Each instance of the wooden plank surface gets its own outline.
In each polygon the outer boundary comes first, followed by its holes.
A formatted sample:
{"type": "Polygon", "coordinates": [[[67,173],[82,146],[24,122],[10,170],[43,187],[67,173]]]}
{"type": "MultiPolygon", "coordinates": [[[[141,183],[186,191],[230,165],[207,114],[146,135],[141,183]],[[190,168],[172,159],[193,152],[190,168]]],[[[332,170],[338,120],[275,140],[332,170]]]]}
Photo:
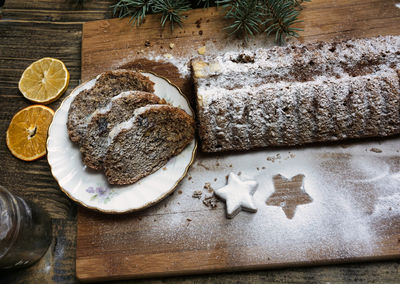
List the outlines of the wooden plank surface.
{"type": "Polygon", "coordinates": [[[14,271],[0,271],[0,283],[75,283],[76,220],[77,206],[61,192],[56,181],[52,177],[46,157],[33,162],[24,162],[12,156],[6,146],[5,134],[12,117],[19,110],[31,104],[20,93],[18,89],[18,82],[25,68],[34,61],[48,56],[61,59],[66,65],[70,73],[70,84],[66,93],[60,99],[49,105],[53,110],[57,109],[62,100],[72,89],[78,85],[80,78],[80,68],[82,23],[91,20],[103,19],[111,15],[109,7],[114,1],[98,1],[86,4],[84,8],[76,7],[72,1],[60,0],[56,1],[42,0],[35,1],[13,0],[7,0],[0,14],[0,161],[2,165],[0,172],[0,184],[28,200],[35,202],[49,213],[52,219],[53,226],[53,240],[48,250],[42,259],[31,267],[14,271]]]}
{"type": "MultiPolygon", "coordinates": [[[[0,272],[0,283],[75,283],[75,262],[76,206],[59,190],[55,180],[51,178],[46,158],[28,164],[14,158],[8,151],[5,141],[5,132],[13,114],[30,103],[22,97],[17,88],[18,81],[24,69],[33,61],[46,56],[53,56],[61,59],[66,63],[71,75],[70,90],[76,86],[80,78],[81,56],[80,52],[82,29],[81,22],[111,17],[109,6],[115,1],[86,1],[83,8],[75,7],[74,1],[56,0],[39,0],[35,1],[15,0],[7,0],[0,17],[0,158],[3,166],[0,172],[0,183],[6,187],[15,191],[20,195],[30,200],[37,202],[47,210],[53,218],[53,242],[43,259],[28,269],[0,272]]],[[[380,261],[382,262],[346,264],[331,266],[306,267],[269,270],[175,277],[117,282],[114,283],[246,283],[327,283],[347,283],[351,282],[364,283],[395,283],[400,277],[400,261],[380,261]]],[[[63,98],[51,104],[51,108],[56,109],[63,98]]],[[[386,5],[394,5],[394,1],[386,1],[386,5]]]]}
{"type": "MultiPolygon", "coordinates": [[[[246,243],[243,236],[230,237],[218,234],[218,230],[206,223],[219,223],[222,228],[230,225],[223,217],[223,205],[216,210],[199,207],[191,203],[190,193],[197,189],[186,180],[178,189],[183,195],[175,194],[156,206],[139,213],[122,216],[107,216],[82,209],[78,212],[77,258],[77,275],[80,280],[99,280],[138,277],[145,277],[264,268],[311,264],[320,264],[367,260],[373,260],[399,257],[398,226],[394,226],[394,230],[387,231],[388,222],[398,223],[398,219],[385,221],[373,227],[377,232],[384,227],[388,238],[378,245],[380,249],[369,253],[336,255],[324,248],[310,249],[308,258],[298,257],[294,254],[281,257],[260,257],[257,253],[266,249],[266,245],[258,247],[256,243],[246,243]],[[169,223],[177,218],[182,219],[181,226],[189,226],[185,229],[169,228],[169,223]],[[169,230],[178,230],[175,234],[186,236],[166,239],[160,237],[172,232],[169,230]],[[192,225],[201,228],[209,227],[209,234],[216,234],[212,240],[207,237],[207,230],[193,229],[192,225]],[[258,256],[252,259],[248,255],[258,256]],[[192,221],[183,222],[186,218],[192,221]],[[181,204],[191,204],[185,207],[181,204]]],[[[207,50],[208,54],[225,48],[227,42],[240,45],[240,41],[232,38],[222,31],[226,23],[222,16],[221,9],[212,8],[194,10],[186,13],[185,29],[177,29],[172,32],[168,29],[162,30],[159,26],[159,15],[149,16],[141,27],[137,28],[128,25],[127,20],[107,20],[85,23],[83,27],[82,54],[82,80],[87,80],[106,70],[124,67],[137,68],[146,71],[153,71],[167,78],[180,87],[187,96],[193,100],[192,83],[189,77],[181,75],[173,65],[162,62],[163,54],[169,54],[181,63],[187,63],[195,54],[199,47],[212,44],[214,50],[207,50]],[[170,44],[175,45],[171,50],[170,44]]],[[[400,9],[396,8],[393,1],[349,1],[315,0],[306,6],[302,14],[303,23],[298,26],[306,30],[300,33],[300,42],[335,40],[393,34],[400,35],[400,9]]],[[[211,157],[199,154],[196,164],[189,173],[195,176],[202,162],[211,157]]],[[[333,157],[340,165],[346,157],[333,157]]],[[[210,174],[221,170],[217,168],[208,169],[210,174]]],[[[371,190],[365,187],[357,190],[371,190]]]]}

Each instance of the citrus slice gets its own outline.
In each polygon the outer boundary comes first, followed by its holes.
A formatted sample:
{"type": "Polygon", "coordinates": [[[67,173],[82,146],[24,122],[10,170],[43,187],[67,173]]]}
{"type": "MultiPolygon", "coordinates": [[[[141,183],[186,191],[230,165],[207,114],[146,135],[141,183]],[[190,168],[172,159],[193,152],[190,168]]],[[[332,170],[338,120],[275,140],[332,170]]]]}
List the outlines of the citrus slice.
{"type": "Polygon", "coordinates": [[[21,110],[15,114],[11,121],[6,134],[6,142],[9,149],[14,156],[25,161],[31,161],[40,158],[46,154],[46,141],[49,127],[54,115],[54,111],[46,106],[40,105],[32,105],[21,110]]]}
{"type": "Polygon", "coordinates": [[[24,71],[19,82],[19,89],[25,98],[31,101],[38,103],[46,104],[54,101],[64,93],[68,86],[70,76],[65,64],[60,60],[52,58],[43,58],[35,62],[34,62],[28,67],[24,71]]]}

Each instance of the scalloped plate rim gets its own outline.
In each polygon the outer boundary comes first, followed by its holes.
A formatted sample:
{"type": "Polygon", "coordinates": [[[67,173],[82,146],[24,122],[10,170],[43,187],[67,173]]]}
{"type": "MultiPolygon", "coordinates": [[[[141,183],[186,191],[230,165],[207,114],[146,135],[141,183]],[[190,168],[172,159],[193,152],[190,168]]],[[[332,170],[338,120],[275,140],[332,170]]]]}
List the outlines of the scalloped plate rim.
{"type": "MultiPolygon", "coordinates": [[[[47,158],[50,168],[51,173],[57,182],[61,190],[72,200],[84,207],[93,210],[104,213],[113,214],[122,214],[142,210],[151,206],[161,201],[175,190],[179,183],[186,175],[191,164],[193,163],[197,149],[197,142],[195,138],[192,141],[181,154],[170,159],[167,165],[171,160],[180,158],[181,155],[183,155],[185,150],[191,149],[191,153],[189,162],[185,164],[185,167],[181,169],[183,172],[180,177],[173,181],[174,185],[170,188],[164,190],[162,194],[150,200],[148,200],[140,206],[121,210],[115,208],[111,210],[102,208],[102,206],[89,204],[78,196],[62,186],[58,177],[55,173],[58,169],[58,167],[54,165],[54,160],[52,157],[53,152],[52,147],[53,132],[53,127],[62,124],[57,119],[62,111],[68,112],[69,105],[72,101],[72,99],[81,89],[90,88],[90,83],[94,83],[97,77],[96,78],[86,81],[74,88],[68,96],[64,99],[59,107],[56,111],[52,122],[49,128],[49,133],[46,144],[48,153],[47,154],[47,158]]],[[[186,108],[190,115],[194,116],[194,110],[192,109],[188,100],[177,86],[169,81],[168,79],[151,72],[146,71],[141,73],[150,77],[152,81],[156,80],[155,89],[158,80],[163,80],[177,91],[174,96],[180,96],[176,98],[183,98],[185,105],[181,108],[186,108]]],[[[134,187],[136,183],[135,184],[123,186],[126,191],[132,191],[134,188],[129,189],[129,187],[134,187]]],[[[159,169],[159,170],[145,178],[149,178],[156,173],[163,169],[159,169]]],[[[68,142],[75,147],[71,141],[67,139],[68,142]]],[[[155,94],[159,95],[156,90],[155,94]]],[[[78,149],[78,151],[80,160],[80,154],[78,149]]],[[[65,119],[64,124],[67,123],[65,119]]],[[[139,184],[142,181],[138,181],[139,184]]]]}

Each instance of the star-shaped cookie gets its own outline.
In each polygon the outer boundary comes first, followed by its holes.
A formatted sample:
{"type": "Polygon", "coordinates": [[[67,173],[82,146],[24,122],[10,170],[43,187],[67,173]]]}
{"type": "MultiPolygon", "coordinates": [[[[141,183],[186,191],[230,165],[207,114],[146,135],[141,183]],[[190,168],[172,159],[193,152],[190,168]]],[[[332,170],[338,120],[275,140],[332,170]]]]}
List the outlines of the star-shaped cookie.
{"type": "Polygon", "coordinates": [[[267,205],[280,206],[288,219],[292,219],[294,216],[296,208],[299,205],[310,203],[314,200],[306,193],[304,187],[304,175],[300,174],[289,179],[279,174],[274,176],[273,177],[273,183],[275,188],[275,192],[270,195],[266,202],[267,205]]]}
{"type": "Polygon", "coordinates": [[[215,194],[222,199],[226,200],[226,206],[227,218],[233,218],[242,209],[251,212],[257,212],[257,208],[254,204],[252,197],[257,189],[258,183],[255,181],[250,180],[248,181],[241,181],[239,177],[235,173],[230,173],[228,178],[227,185],[217,190],[215,190],[215,194]]]}

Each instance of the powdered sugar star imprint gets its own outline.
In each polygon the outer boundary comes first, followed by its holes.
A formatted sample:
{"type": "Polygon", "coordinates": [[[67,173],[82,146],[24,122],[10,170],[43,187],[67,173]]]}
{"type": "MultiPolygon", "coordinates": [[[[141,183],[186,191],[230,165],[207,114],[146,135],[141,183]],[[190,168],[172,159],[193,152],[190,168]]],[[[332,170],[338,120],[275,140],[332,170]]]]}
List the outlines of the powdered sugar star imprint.
{"type": "Polygon", "coordinates": [[[273,176],[273,181],[275,192],[268,197],[266,204],[272,206],[280,206],[288,219],[292,219],[294,217],[297,206],[310,203],[313,201],[309,194],[306,193],[304,187],[304,180],[305,176],[303,174],[299,174],[289,179],[285,177],[280,174],[273,176]]]}

